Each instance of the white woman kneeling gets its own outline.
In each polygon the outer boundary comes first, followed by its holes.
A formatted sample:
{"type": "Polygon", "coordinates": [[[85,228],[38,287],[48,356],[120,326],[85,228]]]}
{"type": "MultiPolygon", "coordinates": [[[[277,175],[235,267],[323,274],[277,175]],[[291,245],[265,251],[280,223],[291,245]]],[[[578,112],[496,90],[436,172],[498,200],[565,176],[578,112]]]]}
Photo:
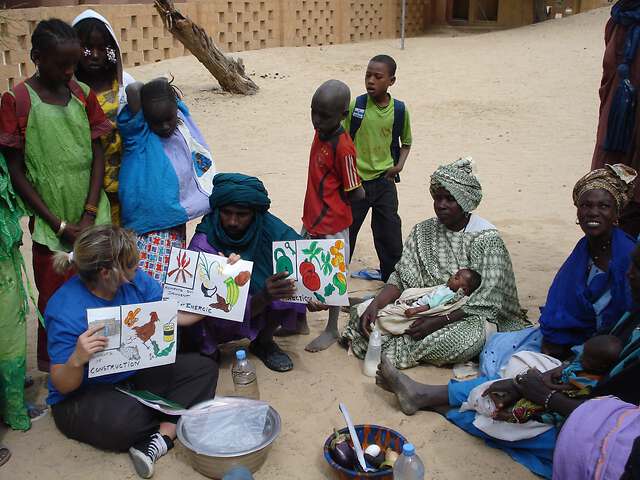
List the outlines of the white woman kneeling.
{"type": "MultiPolygon", "coordinates": [[[[77,273],[52,296],[45,311],[45,321],[48,334],[48,349],[51,360],[48,402],[58,429],[68,437],[105,450],[128,451],[139,476],[149,478],[153,475],[154,462],[172,448],[176,433],[177,416],[168,416],[144,406],[136,400],[116,390],[116,386],[126,386],[138,390],[146,390],[188,407],[214,397],[218,375],[218,366],[212,359],[196,354],[178,354],[174,364],[92,378],[87,377],[87,365],[91,357],[105,348],[107,341],[98,331],[100,327],[87,328],[87,309],[157,301],[161,300],[162,289],[159,283],[137,268],[138,258],[135,236],[120,227],[104,225],[87,229],[76,239],[72,256],[62,253],[55,257],[54,264],[58,270],[74,268],[77,273]]],[[[178,316],[178,325],[189,314],[178,316]]]]}

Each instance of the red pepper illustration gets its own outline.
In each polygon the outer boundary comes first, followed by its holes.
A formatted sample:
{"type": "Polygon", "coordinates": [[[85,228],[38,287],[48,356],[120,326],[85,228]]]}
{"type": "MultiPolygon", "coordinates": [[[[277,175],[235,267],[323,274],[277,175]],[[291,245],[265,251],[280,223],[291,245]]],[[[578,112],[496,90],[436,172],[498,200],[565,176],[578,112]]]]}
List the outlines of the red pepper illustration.
{"type": "Polygon", "coordinates": [[[299,271],[302,277],[302,281],[304,286],[311,291],[315,291],[319,289],[321,285],[321,281],[319,275],[315,272],[315,267],[310,261],[305,261],[300,264],[299,271]]]}

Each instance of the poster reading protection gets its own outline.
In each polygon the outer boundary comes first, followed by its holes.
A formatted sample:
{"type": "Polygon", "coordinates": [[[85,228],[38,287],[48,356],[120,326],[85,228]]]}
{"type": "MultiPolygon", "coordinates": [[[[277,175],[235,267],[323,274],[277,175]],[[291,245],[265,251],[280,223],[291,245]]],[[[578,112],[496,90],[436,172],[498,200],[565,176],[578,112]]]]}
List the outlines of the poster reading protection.
{"type": "Polygon", "coordinates": [[[176,302],[168,301],[100,308],[87,310],[88,327],[101,326],[97,334],[107,337],[108,343],[104,350],[93,355],[89,362],[88,374],[90,378],[174,363],[177,347],[177,316],[178,308],[176,302]]]}
{"type": "Polygon", "coordinates": [[[240,322],[244,320],[253,263],[245,260],[240,260],[231,266],[225,257],[201,252],[197,252],[173,247],[170,254],[170,259],[163,292],[163,299],[169,299],[177,301],[179,310],[240,322]]]}
{"type": "Polygon", "coordinates": [[[337,239],[323,239],[319,240],[306,240],[273,242],[273,273],[290,272],[289,278],[295,280],[297,292],[295,296],[285,300],[294,303],[307,303],[311,299],[330,306],[342,306],[349,305],[347,290],[347,267],[345,263],[345,246],[344,241],[337,239]]]}

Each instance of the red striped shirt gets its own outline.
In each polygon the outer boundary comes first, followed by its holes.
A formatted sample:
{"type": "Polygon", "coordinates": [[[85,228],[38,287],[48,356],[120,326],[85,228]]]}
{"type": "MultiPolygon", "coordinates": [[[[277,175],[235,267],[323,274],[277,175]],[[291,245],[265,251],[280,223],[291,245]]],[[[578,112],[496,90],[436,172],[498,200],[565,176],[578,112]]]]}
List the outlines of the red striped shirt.
{"type": "Polygon", "coordinates": [[[359,187],[362,184],[355,165],[356,156],[355,147],[348,133],[341,131],[338,136],[337,141],[321,141],[316,131],[311,148],[310,155],[307,186],[302,220],[305,228],[311,235],[331,235],[339,232],[349,227],[352,222],[351,208],[346,193],[359,187]]]}

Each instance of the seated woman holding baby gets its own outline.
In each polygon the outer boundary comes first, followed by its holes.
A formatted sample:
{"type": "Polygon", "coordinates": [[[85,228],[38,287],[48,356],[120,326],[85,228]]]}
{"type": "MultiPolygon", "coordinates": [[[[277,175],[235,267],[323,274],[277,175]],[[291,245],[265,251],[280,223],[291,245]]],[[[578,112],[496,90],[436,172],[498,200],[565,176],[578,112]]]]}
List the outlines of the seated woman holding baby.
{"type": "Polygon", "coordinates": [[[372,323],[380,323],[383,336],[383,352],[397,368],[410,368],[422,363],[442,365],[465,361],[477,356],[483,348],[487,335],[497,331],[510,331],[524,328],[527,324],[526,317],[519,303],[510,256],[495,226],[472,212],[479,204],[482,197],[481,185],[472,171],[472,159],[464,158],[438,168],[431,177],[430,193],[433,199],[436,216],[415,226],[406,241],[402,257],[383,290],[365,307],[356,308],[343,334],[342,342],[350,342],[355,354],[362,359],[365,355],[372,323]],[[437,294],[449,294],[449,299],[435,298],[432,303],[428,297],[437,294]],[[444,291],[441,287],[448,287],[451,292],[444,291]]]}
{"type": "Polygon", "coordinates": [[[469,433],[485,440],[490,446],[504,450],[516,460],[537,474],[546,478],[593,478],[595,465],[602,465],[598,478],[619,480],[634,441],[640,434],[640,415],[636,415],[640,392],[635,383],[640,365],[640,319],[635,306],[640,299],[640,249],[634,248],[636,242],[615,226],[618,215],[632,194],[636,171],[622,165],[610,165],[587,174],[576,183],[573,193],[579,223],[585,234],[558,273],[550,289],[539,327],[527,331],[493,335],[486,348],[497,355],[500,363],[487,365],[487,351],[483,352],[482,376],[474,380],[460,382],[453,380],[447,385],[423,385],[402,374],[384,357],[377,376],[377,385],[396,394],[403,412],[410,415],[421,409],[432,409],[447,415],[448,419],[469,433]],[[521,348],[522,344],[512,343],[520,332],[528,337],[533,351],[521,348]],[[545,354],[545,350],[550,353],[570,354],[571,358],[563,364],[553,356],[545,354]],[[496,341],[500,336],[511,337],[511,341],[496,341]],[[571,475],[566,473],[581,464],[571,475]],[[605,395],[614,397],[595,399],[605,395]]]}

